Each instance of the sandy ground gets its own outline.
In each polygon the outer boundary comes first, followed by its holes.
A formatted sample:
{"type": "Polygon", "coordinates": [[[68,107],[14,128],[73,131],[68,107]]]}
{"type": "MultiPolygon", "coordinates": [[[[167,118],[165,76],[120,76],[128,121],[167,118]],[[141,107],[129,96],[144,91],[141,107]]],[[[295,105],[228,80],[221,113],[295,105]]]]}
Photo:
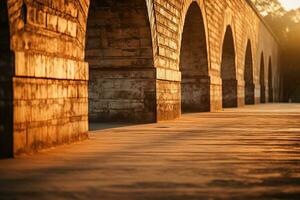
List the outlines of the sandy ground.
{"type": "Polygon", "coordinates": [[[41,152],[37,154],[24,156],[11,160],[0,160],[0,199],[40,199],[72,199],[133,200],[137,199],[148,200],[233,199],[300,199],[300,104],[268,104],[264,105],[249,106],[238,109],[228,109],[223,112],[186,114],[180,119],[163,123],[142,125],[114,124],[93,124],[89,140],[75,144],[62,146],[41,152]]]}

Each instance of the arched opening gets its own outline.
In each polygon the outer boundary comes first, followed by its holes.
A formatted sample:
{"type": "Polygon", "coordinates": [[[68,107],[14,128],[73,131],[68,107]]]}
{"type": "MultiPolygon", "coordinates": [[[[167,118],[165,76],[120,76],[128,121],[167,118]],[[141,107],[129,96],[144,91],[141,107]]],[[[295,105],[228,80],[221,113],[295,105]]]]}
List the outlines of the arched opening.
{"type": "Polygon", "coordinates": [[[10,48],[10,36],[8,14],[7,1],[0,1],[0,61],[0,158],[5,158],[13,156],[13,147],[12,114],[12,58],[10,48]]]}
{"type": "Polygon", "coordinates": [[[264,77],[265,72],[264,63],[265,63],[264,59],[264,55],[265,54],[261,53],[260,71],[260,101],[261,103],[265,103],[266,101],[265,86],[265,75],[264,77]]]}
{"type": "Polygon", "coordinates": [[[124,1],[114,0],[102,0],[100,1],[92,0],[89,12],[87,28],[85,60],[89,63],[89,122],[154,122],[156,118],[155,77],[155,70],[153,60],[152,42],[150,25],[147,8],[145,0],[124,1]]]}
{"type": "Polygon", "coordinates": [[[269,60],[268,73],[268,98],[269,102],[273,102],[273,80],[272,65],[272,61],[270,56],[269,60]]]}
{"type": "Polygon", "coordinates": [[[233,34],[232,30],[230,26],[227,26],[225,35],[223,43],[222,52],[221,72],[222,84],[222,99],[223,107],[226,108],[233,107],[237,107],[237,82],[236,75],[235,56],[236,58],[235,52],[233,34]]]}
{"type": "Polygon", "coordinates": [[[180,55],[180,69],[182,74],[181,91],[181,104],[183,112],[193,112],[210,111],[210,80],[208,70],[207,50],[205,29],[201,11],[197,3],[193,2],[190,6],[188,10],[186,15],[185,22],[182,35],[182,39],[180,55]]]}
{"type": "Polygon", "coordinates": [[[245,59],[244,79],[245,81],[245,105],[254,104],[255,100],[255,88],[253,80],[253,61],[251,44],[250,40],[248,40],[247,45],[245,59]]]}

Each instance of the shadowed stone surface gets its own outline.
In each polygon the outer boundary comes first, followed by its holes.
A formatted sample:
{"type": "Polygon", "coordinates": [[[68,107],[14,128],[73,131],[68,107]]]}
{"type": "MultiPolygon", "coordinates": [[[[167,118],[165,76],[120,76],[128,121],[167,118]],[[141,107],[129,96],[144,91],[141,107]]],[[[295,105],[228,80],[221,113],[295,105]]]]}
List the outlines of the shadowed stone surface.
{"type": "MultiPolygon", "coordinates": [[[[25,156],[12,160],[0,160],[0,199],[123,199],[169,199],[176,200],[205,199],[298,199],[300,195],[300,137],[299,133],[300,113],[300,104],[269,104],[251,106],[238,109],[228,109],[221,113],[186,114],[179,120],[156,124],[119,126],[119,128],[110,128],[106,124],[102,130],[90,132],[90,140],[75,144],[44,151],[34,156],[25,156]]],[[[94,128],[102,128],[93,124],[94,128]]]]}

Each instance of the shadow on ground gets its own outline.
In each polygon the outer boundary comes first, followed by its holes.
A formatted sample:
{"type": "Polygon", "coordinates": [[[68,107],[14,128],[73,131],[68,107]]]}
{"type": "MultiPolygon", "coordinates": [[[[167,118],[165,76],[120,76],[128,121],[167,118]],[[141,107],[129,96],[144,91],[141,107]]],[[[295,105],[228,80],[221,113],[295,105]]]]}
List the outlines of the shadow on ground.
{"type": "Polygon", "coordinates": [[[126,127],[137,125],[138,124],[130,123],[89,123],[89,131],[99,131],[107,129],[117,128],[126,127]]]}

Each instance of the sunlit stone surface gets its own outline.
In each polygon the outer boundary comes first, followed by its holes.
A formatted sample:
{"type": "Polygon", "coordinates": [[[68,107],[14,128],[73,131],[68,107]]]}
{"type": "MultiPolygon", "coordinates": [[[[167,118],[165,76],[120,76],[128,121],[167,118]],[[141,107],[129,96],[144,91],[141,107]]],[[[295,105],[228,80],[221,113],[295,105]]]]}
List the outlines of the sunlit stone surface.
{"type": "Polygon", "coordinates": [[[237,109],[231,109],[216,113],[188,114],[178,120],[156,124],[140,125],[116,125],[114,129],[112,125],[93,125],[93,129],[101,127],[103,129],[89,133],[92,140],[44,151],[34,156],[21,157],[14,160],[0,160],[0,199],[131,199],[170,199],[174,200],[203,199],[298,199],[300,195],[300,104],[268,104],[251,106],[237,109]]]}

